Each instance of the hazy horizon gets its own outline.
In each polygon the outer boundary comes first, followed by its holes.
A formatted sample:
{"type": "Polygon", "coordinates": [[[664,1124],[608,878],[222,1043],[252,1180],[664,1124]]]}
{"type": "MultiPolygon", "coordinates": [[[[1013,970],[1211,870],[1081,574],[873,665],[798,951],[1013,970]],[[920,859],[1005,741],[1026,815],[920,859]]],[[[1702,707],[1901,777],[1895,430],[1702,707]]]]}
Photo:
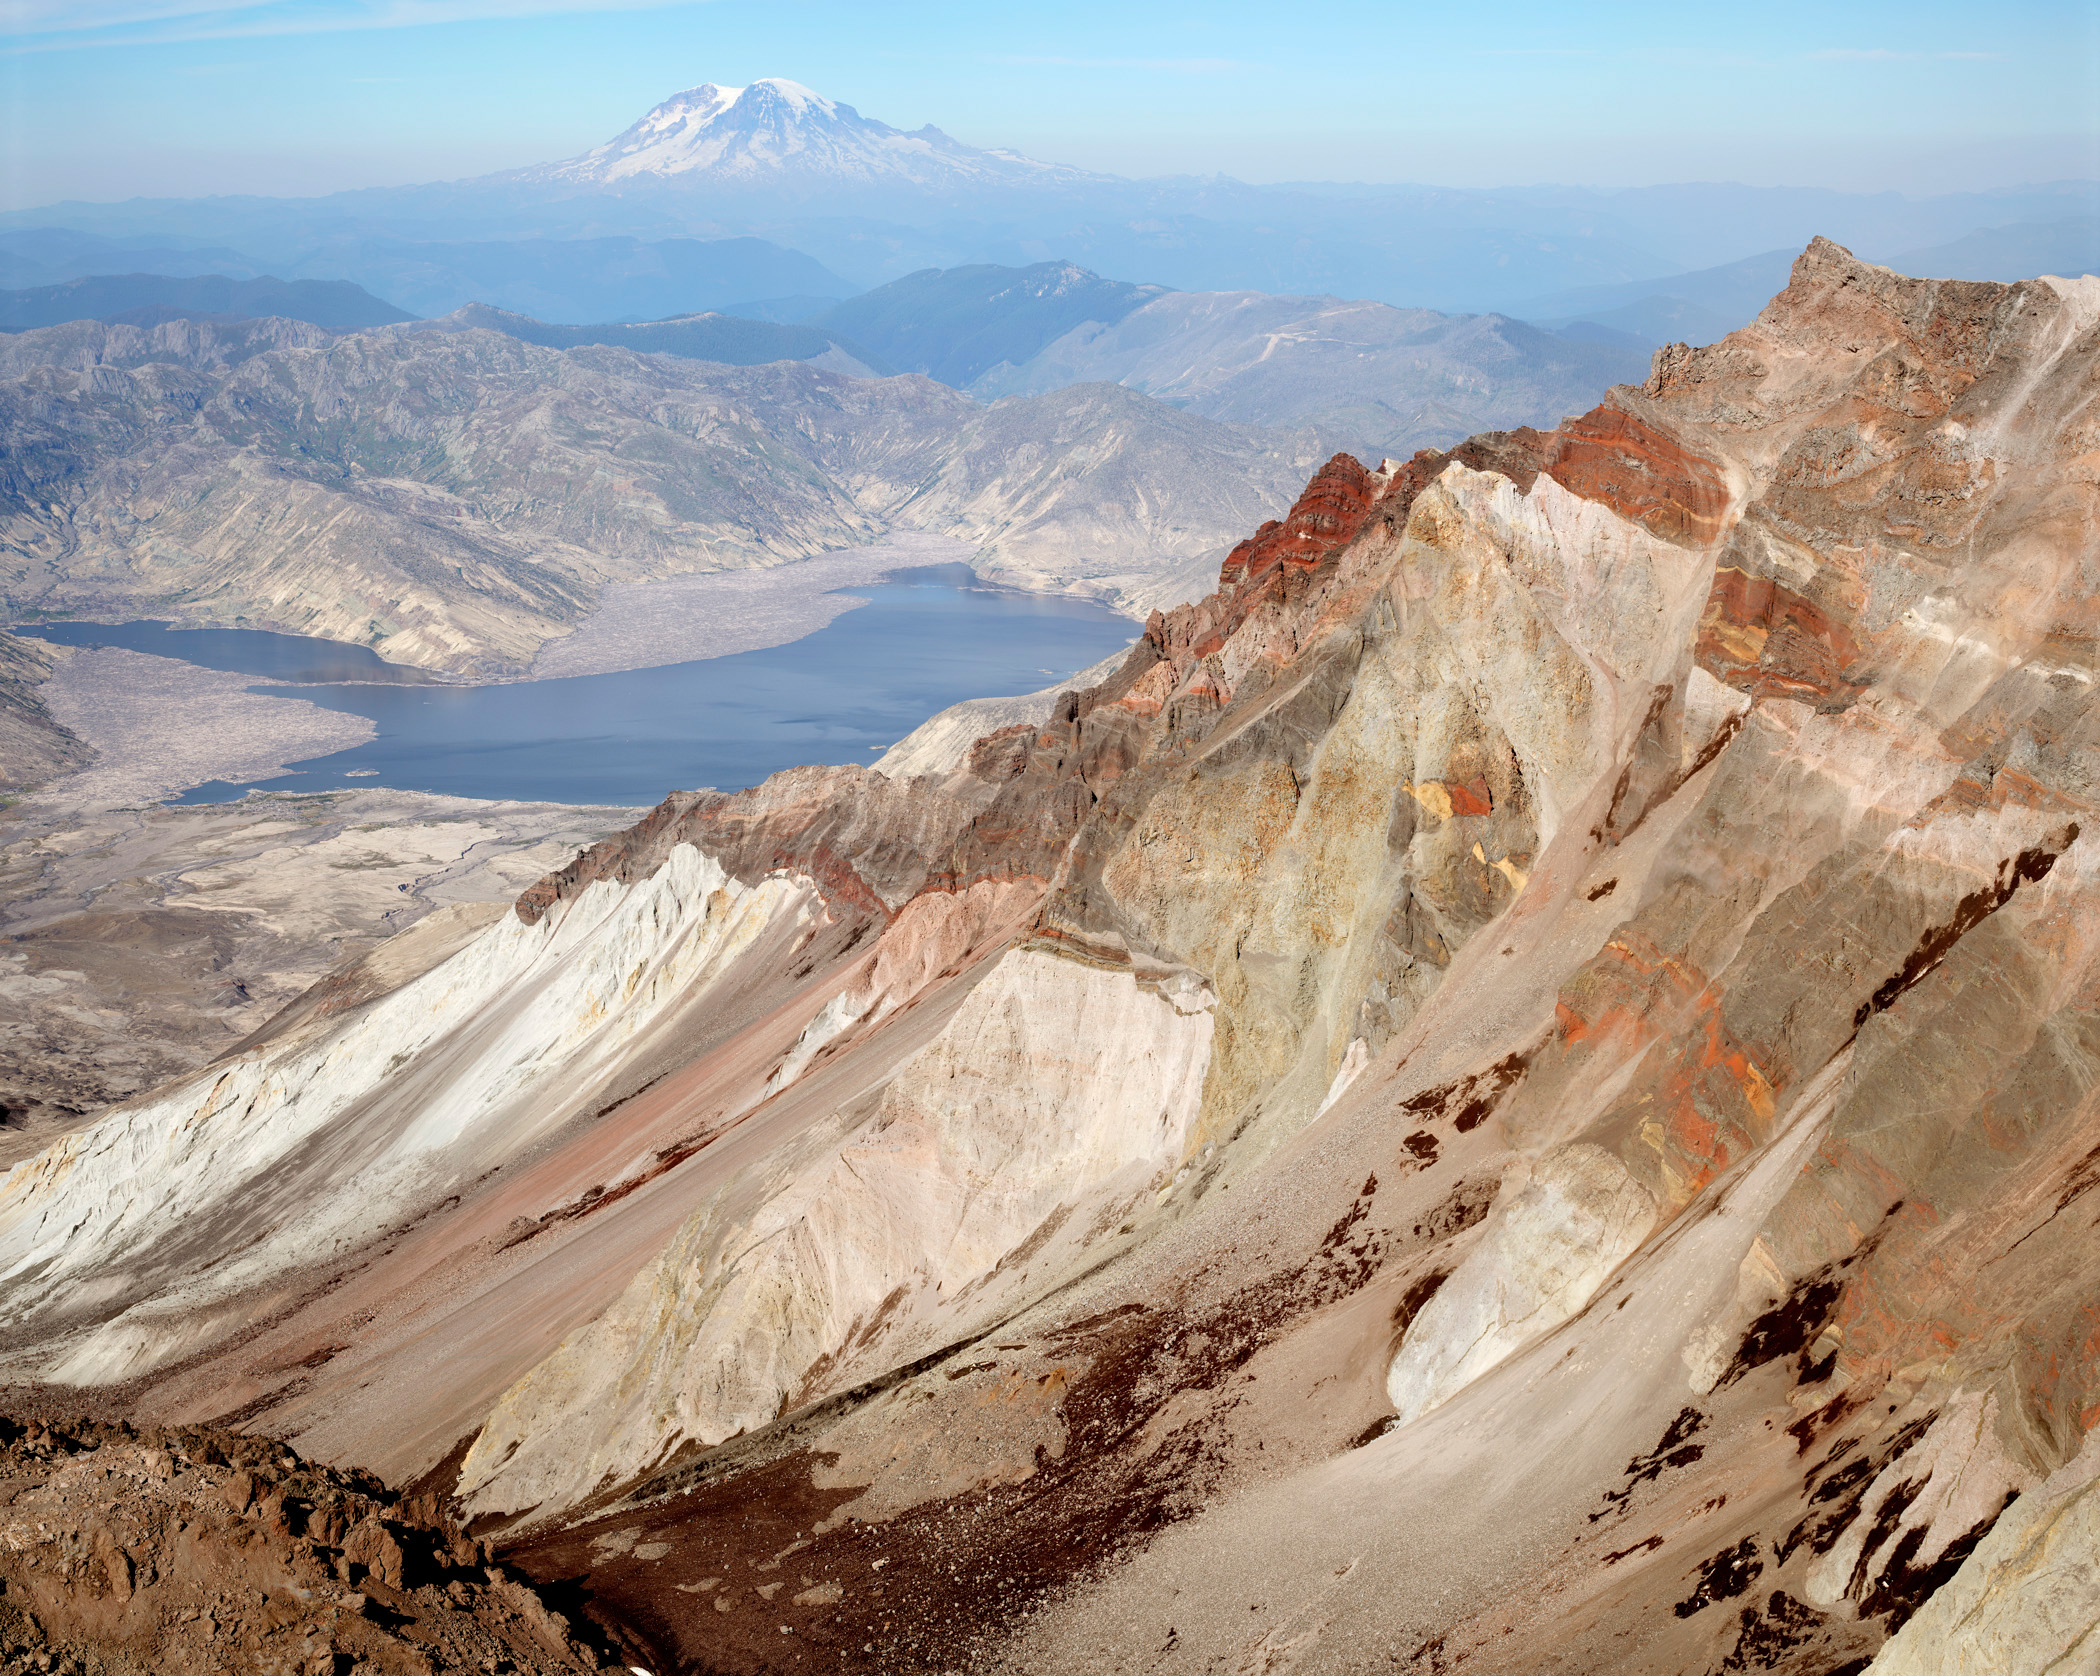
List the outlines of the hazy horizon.
{"type": "Polygon", "coordinates": [[[788,9],[727,0],[561,4],[558,0],[8,0],[0,9],[7,111],[0,208],[146,197],[292,196],[450,180],[571,156],[604,142],[664,98],[689,86],[785,76],[901,129],[933,123],[961,142],[1129,177],[1220,174],[1255,184],[1308,181],[1455,187],[1627,187],[1700,182],[1928,195],[2100,178],[2100,21],[2091,8],[2028,3],[1989,19],[1952,5],[1722,8],[1693,17],[1645,4],[1587,17],[1530,2],[1498,15],[1492,37],[1466,18],[1344,3],[1303,25],[1251,6],[1112,8],[1093,0],[1049,14],[917,5],[907,19],[826,1],[788,9]]]}

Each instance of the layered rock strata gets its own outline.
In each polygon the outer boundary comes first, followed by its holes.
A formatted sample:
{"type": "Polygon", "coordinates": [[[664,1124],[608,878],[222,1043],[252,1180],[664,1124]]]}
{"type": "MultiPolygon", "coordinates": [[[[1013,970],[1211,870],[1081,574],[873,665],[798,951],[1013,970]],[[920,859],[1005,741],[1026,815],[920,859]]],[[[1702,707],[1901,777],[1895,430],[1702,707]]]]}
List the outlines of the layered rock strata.
{"type": "Polygon", "coordinates": [[[1343,458],[1229,560],[1219,593],[1154,619],[1119,671],[922,780],[805,769],[735,798],[676,796],[401,990],[347,995],[221,1073],[244,1115],[200,1082],[153,1096],[0,1184],[13,1366],[46,1379],[130,1379],[150,1410],[222,1413],[395,1473],[433,1470],[539,1576],[583,1575],[667,1665],[884,1669],[1837,1671],[1927,1644],[2022,1669],[2079,1642],[2079,1600],[2023,1608],[2055,1545],[2083,1542],[2081,1452],[2100,1406],[2093,1310],[2093,664],[2100,287],[1910,281],[1817,242],[1758,322],[1711,349],[1662,351],[1648,382],[1552,433],[1508,432],[1374,471],[1343,458]],[[299,1133],[296,1168],[234,1139],[299,1133]]]}

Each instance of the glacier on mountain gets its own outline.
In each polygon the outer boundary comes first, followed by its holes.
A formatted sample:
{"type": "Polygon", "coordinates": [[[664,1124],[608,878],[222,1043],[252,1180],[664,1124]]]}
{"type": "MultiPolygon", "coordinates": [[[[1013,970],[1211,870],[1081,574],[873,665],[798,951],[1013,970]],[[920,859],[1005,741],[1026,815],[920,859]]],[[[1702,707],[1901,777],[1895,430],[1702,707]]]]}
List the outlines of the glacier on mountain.
{"type": "Polygon", "coordinates": [[[516,172],[517,180],[616,188],[678,178],[683,184],[748,186],[800,176],[810,185],[873,185],[944,188],[1064,178],[1090,180],[1084,172],[1038,162],[1009,151],[988,152],[962,145],[930,124],[910,133],[861,116],[856,110],[785,78],[763,78],[743,88],[704,84],[665,99],[617,137],[577,158],[516,172]]]}

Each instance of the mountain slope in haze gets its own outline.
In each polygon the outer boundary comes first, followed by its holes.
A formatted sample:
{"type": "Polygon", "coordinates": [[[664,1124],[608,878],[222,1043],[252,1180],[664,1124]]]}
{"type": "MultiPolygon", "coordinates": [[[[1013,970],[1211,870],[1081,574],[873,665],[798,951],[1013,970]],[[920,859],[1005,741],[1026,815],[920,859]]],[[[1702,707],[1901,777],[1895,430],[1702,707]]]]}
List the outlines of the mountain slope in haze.
{"type": "Polygon", "coordinates": [[[1748,323],[1785,283],[1795,255],[1792,248],[1760,253],[1722,266],[1661,279],[1582,288],[1524,300],[1511,309],[1522,318],[1561,328],[1584,321],[1624,332],[1653,345],[1669,342],[1710,343],[1748,323]]]}
{"type": "Polygon", "coordinates": [[[1163,288],[1106,280],[1069,262],[1046,262],[1019,269],[988,265],[918,272],[837,305],[821,317],[821,323],[869,346],[897,366],[963,389],[994,368],[1028,362],[1055,340],[1085,324],[1111,325],[1163,293],[1163,288]]]}
{"type": "Polygon", "coordinates": [[[722,314],[700,314],[650,322],[593,326],[558,325],[480,305],[468,305],[425,328],[443,331],[487,329],[548,348],[566,349],[590,345],[618,346],[640,354],[668,354],[682,358],[745,366],[777,361],[821,361],[826,368],[853,376],[886,376],[896,371],[879,357],[833,331],[811,324],[781,323],[722,314]]]}
{"type": "Polygon", "coordinates": [[[278,628],[375,646],[391,661],[448,669],[516,669],[586,612],[602,585],[714,568],[771,564],[913,528],[974,541],[981,566],[1064,586],[1085,575],[1110,596],[1227,545],[1234,532],[1282,508],[1315,452],[1312,438],[1205,421],[1126,391],[1068,392],[988,409],[928,379],[851,379],[792,362],[738,368],[600,346],[551,350],[491,331],[405,327],[338,337],[292,321],[224,325],[64,326],[0,339],[0,540],[12,560],[0,597],[10,613],[119,612],[278,628]]]}
{"type": "Polygon", "coordinates": [[[1673,270],[1702,273],[1765,251],[1798,249],[1812,237],[1825,233],[1847,244],[1886,253],[1938,245],[1978,229],[2100,213],[2100,179],[2066,179],[1979,190],[1918,195],[1889,192],[1851,192],[1824,186],[1752,186],[1731,182],[1683,182],[1624,188],[1553,186],[1492,189],[1483,194],[1512,214],[1529,205],[1592,218],[1635,235],[1673,270]]]}
{"type": "Polygon", "coordinates": [[[1611,385],[1643,377],[1649,356],[1636,347],[1570,341],[1500,316],[1450,316],[1374,303],[1238,292],[1155,295],[1113,322],[1080,324],[1021,364],[990,367],[970,387],[979,395],[1029,394],[1087,381],[1113,381],[1210,418],[1267,426],[1312,426],[1369,457],[1406,456],[1421,447],[1446,447],[1479,430],[1528,424],[1551,427],[1565,414],[1592,406],[1611,385]]]}
{"type": "Polygon", "coordinates": [[[1082,172],[1039,163],[1007,151],[982,151],[962,145],[929,125],[909,134],[868,118],[793,81],[768,77],[744,87],[697,86],[663,101],[613,140],[580,157],[496,178],[616,189],[638,183],[672,181],[694,190],[721,186],[832,190],[872,185],[941,190],[1051,179],[1076,182],[1087,178],[1082,172]]]}
{"type": "Polygon", "coordinates": [[[1498,432],[1376,472],[1340,455],[1228,555],[1211,597],[1153,618],[1120,670],[910,782],[857,767],[792,770],[737,796],[682,791],[482,923],[430,920],[315,988],[237,1055],[120,1109],[0,1181],[0,1354],[9,1373],[297,1440],[304,1454],[439,1483],[533,1576],[577,1581],[665,1667],[938,1670],[1707,1673],[2076,1669],[2100,1620],[2091,1507],[2100,1461],[2100,1349],[2092,1330],[2100,1069],[2100,812],[2094,801],[2100,418],[2100,281],[1978,284],[1907,279],[1818,241],[1755,323],[1550,432],[1498,432]]]}
{"type": "MultiPolygon", "coordinates": [[[[1672,341],[1710,343],[1749,322],[1784,282],[1794,256],[1790,248],[1769,251],[1717,267],[1656,280],[1586,288],[1525,300],[1512,307],[1512,313],[1559,329],[1581,321],[1628,333],[1653,346],[1672,341]]],[[[1891,262],[1901,272],[1956,279],[2009,281],[2037,274],[2080,275],[2100,269],[2100,215],[1981,228],[1949,243],[1900,252],[1891,262]]]]}
{"type": "Polygon", "coordinates": [[[218,274],[188,277],[133,273],[79,278],[55,285],[0,293],[0,331],[17,332],[85,320],[147,327],[178,318],[252,319],[275,316],[343,332],[407,321],[414,317],[345,280],[279,280],[268,275],[242,281],[218,274]]]}
{"type": "Polygon", "coordinates": [[[231,250],[143,247],[55,228],[0,232],[0,284],[27,288],[92,276],[147,273],[190,277],[211,273],[257,279],[267,264],[293,281],[351,281],[407,311],[361,321],[441,316],[475,302],[545,320],[588,322],[650,320],[775,298],[809,298],[801,313],[812,314],[858,289],[807,255],[758,238],[668,238],[646,241],[628,237],[460,240],[437,228],[414,240],[373,234],[361,228],[323,228],[279,240],[272,265],[231,250]]]}
{"type": "Polygon", "coordinates": [[[225,247],[192,248],[185,243],[149,243],[104,237],[65,228],[31,226],[0,231],[0,288],[29,289],[89,276],[147,273],[184,277],[218,274],[241,279],[260,278],[266,265],[225,247]]]}
{"type": "Polygon", "coordinates": [[[2100,272],[2100,215],[2086,215],[2045,222],[2026,222],[1980,229],[1954,241],[1904,253],[1899,260],[1905,270],[1964,279],[2008,280],[2039,272],[2072,276],[2100,272]]]}
{"type": "Polygon", "coordinates": [[[475,302],[544,320],[587,323],[654,320],[787,295],[845,298],[857,288],[809,256],[760,238],[662,238],[650,241],[621,237],[462,240],[389,238],[357,234],[327,237],[299,250],[287,271],[310,275],[344,275],[428,318],[443,315],[475,302]]]}

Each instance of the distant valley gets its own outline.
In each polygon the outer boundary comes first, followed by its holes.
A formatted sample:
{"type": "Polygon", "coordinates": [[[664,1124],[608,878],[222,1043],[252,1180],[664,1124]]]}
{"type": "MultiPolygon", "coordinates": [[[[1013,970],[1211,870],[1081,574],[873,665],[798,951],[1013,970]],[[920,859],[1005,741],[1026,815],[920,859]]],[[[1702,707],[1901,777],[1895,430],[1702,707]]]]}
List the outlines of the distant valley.
{"type": "Polygon", "coordinates": [[[788,362],[740,369],[604,347],[551,350],[490,330],[396,330],[340,336],[286,321],[137,328],[79,323],[0,339],[0,435],[14,464],[0,513],[0,535],[13,559],[1,598],[14,616],[174,612],[195,620],[270,626],[373,646],[393,661],[458,671],[515,669],[586,613],[601,586],[705,569],[778,563],[907,529],[966,538],[986,571],[1015,580],[1134,598],[1155,578],[1227,547],[1236,532],[1286,506],[1293,484],[1322,457],[1320,439],[1220,423],[1112,386],[1089,385],[988,408],[928,379],[853,379],[788,362]]]}

